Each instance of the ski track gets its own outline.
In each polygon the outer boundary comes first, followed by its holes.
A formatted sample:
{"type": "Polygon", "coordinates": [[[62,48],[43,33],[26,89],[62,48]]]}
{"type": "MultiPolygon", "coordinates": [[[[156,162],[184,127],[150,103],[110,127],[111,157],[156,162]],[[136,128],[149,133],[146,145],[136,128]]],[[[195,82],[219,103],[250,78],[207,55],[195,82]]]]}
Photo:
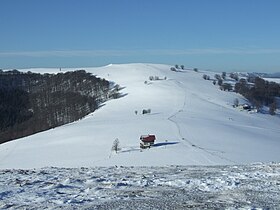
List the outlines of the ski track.
{"type": "MultiPolygon", "coordinates": [[[[232,160],[222,156],[218,154],[220,154],[224,153],[223,151],[213,150],[202,147],[195,144],[191,141],[184,137],[183,138],[179,124],[176,122],[177,121],[172,119],[177,117],[175,116],[179,114],[179,113],[184,111],[186,106],[187,96],[186,91],[187,91],[183,86],[180,81],[174,80],[173,80],[179,88],[183,90],[185,96],[184,97],[184,102],[181,109],[178,109],[175,113],[168,117],[168,120],[173,123],[176,127],[178,131],[178,134],[180,137],[181,142],[187,142],[190,147],[193,147],[203,151],[212,156],[217,157],[220,159],[225,160],[230,163],[234,164],[238,164],[238,163],[232,160]]],[[[213,104],[223,108],[225,107],[213,103],[213,104]]],[[[206,159],[210,162],[214,163],[216,163],[212,161],[208,159],[206,159]]],[[[205,100],[201,98],[200,98],[198,99],[205,100]]],[[[196,97],[198,96],[196,95],[195,95],[196,97]]]]}

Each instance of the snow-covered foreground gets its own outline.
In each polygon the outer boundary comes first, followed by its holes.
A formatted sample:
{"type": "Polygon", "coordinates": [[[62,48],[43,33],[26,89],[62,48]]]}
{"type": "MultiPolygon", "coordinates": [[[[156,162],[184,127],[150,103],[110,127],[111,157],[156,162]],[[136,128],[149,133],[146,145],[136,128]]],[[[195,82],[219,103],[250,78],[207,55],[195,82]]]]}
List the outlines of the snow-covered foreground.
{"type": "Polygon", "coordinates": [[[0,208],[5,209],[9,208],[16,209],[57,209],[61,208],[70,209],[189,209],[235,209],[239,208],[246,209],[280,209],[280,164],[254,164],[256,165],[222,166],[180,166],[158,167],[105,167],[83,168],[46,168],[30,170],[0,170],[0,208]]]}
{"type": "MultiPolygon", "coordinates": [[[[116,165],[131,166],[157,166],[180,165],[216,165],[245,164],[257,162],[280,162],[280,117],[256,113],[250,114],[244,111],[240,111],[232,107],[234,99],[238,98],[241,104],[245,101],[243,97],[235,93],[222,91],[210,81],[203,80],[202,76],[205,72],[195,72],[191,70],[180,72],[170,71],[170,66],[154,64],[124,64],[122,65],[113,65],[97,68],[83,68],[98,76],[117,83],[121,86],[124,97],[106,102],[100,109],[79,121],[27,137],[0,145],[0,168],[4,169],[13,168],[70,167],[112,166],[116,165]],[[155,147],[142,151],[139,147],[139,136],[149,134],[155,134],[157,138],[155,147]],[[122,150],[117,154],[111,152],[112,143],[117,137],[120,142],[122,150]],[[161,80],[153,81],[149,80],[149,76],[157,76],[161,80]],[[141,114],[143,109],[152,109],[150,114],[141,114]]],[[[29,69],[25,71],[50,72],[57,72],[57,69],[29,69]]],[[[213,78],[214,72],[206,72],[213,78]]]]}

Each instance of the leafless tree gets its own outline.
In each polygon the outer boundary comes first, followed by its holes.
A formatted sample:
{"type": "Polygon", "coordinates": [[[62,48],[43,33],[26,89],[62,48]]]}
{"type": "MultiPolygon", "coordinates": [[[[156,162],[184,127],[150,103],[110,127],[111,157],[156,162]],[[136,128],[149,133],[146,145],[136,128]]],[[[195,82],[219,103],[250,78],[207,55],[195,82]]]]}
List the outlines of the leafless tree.
{"type": "Polygon", "coordinates": [[[116,138],[113,143],[112,147],[112,151],[116,151],[114,152],[119,153],[117,152],[121,150],[120,143],[120,142],[118,138],[116,138]]]}

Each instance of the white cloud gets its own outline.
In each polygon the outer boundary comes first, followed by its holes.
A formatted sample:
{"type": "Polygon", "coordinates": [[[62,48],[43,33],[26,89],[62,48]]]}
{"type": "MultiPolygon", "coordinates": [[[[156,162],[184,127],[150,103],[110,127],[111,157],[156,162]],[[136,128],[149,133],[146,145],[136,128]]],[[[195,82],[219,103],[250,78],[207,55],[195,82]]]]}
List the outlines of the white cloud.
{"type": "Polygon", "coordinates": [[[18,51],[4,52],[0,52],[0,57],[11,57],[18,56],[23,57],[21,56],[30,57],[76,57],[81,56],[79,57],[87,56],[91,57],[102,56],[122,56],[127,54],[127,51],[111,50],[53,50],[49,51],[18,51]]]}
{"type": "Polygon", "coordinates": [[[209,48],[201,49],[197,49],[187,49],[183,50],[175,49],[162,49],[132,50],[61,50],[39,51],[16,51],[0,52],[0,57],[88,57],[111,56],[118,56],[141,55],[147,55],[145,54],[154,55],[168,55],[172,56],[181,55],[200,55],[223,54],[235,54],[239,55],[250,54],[280,54],[280,49],[274,49],[266,48],[268,49],[240,48],[231,49],[215,48],[209,48]]]}
{"type": "Polygon", "coordinates": [[[233,49],[213,48],[207,48],[203,49],[196,49],[176,50],[153,50],[147,51],[153,54],[172,55],[198,55],[217,54],[262,54],[276,54],[280,53],[280,49],[244,49],[246,48],[233,49]]]}

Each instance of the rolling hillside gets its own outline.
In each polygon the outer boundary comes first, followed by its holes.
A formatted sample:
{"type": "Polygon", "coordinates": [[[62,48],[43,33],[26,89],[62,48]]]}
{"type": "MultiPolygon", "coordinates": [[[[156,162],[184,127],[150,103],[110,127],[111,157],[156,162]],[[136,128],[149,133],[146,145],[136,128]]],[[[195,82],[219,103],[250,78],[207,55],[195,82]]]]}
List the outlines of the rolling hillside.
{"type": "MultiPolygon", "coordinates": [[[[118,99],[108,101],[100,108],[83,119],[63,126],[0,145],[0,168],[38,168],[50,166],[59,167],[83,167],[121,165],[128,166],[154,166],[177,165],[215,165],[244,164],[258,162],[280,161],[279,149],[280,145],[280,116],[273,116],[256,113],[252,114],[231,107],[236,97],[241,102],[245,101],[243,97],[232,92],[221,91],[218,86],[214,86],[211,81],[204,80],[202,76],[205,72],[196,72],[188,70],[180,72],[170,71],[170,66],[154,64],[124,64],[122,65],[112,65],[96,68],[82,68],[87,71],[107,80],[113,81],[123,87],[122,92],[124,96],[118,99]],[[156,134],[156,146],[146,150],[139,150],[139,137],[144,134],[156,134]],[[116,154],[110,150],[116,137],[120,140],[121,151],[116,154]],[[142,114],[143,109],[151,109],[151,114],[142,114]],[[159,80],[150,81],[149,76],[158,77],[159,80]]],[[[28,69],[24,71],[45,72],[59,72],[55,69],[28,69]]],[[[215,73],[207,72],[212,78],[215,73]]]]}

